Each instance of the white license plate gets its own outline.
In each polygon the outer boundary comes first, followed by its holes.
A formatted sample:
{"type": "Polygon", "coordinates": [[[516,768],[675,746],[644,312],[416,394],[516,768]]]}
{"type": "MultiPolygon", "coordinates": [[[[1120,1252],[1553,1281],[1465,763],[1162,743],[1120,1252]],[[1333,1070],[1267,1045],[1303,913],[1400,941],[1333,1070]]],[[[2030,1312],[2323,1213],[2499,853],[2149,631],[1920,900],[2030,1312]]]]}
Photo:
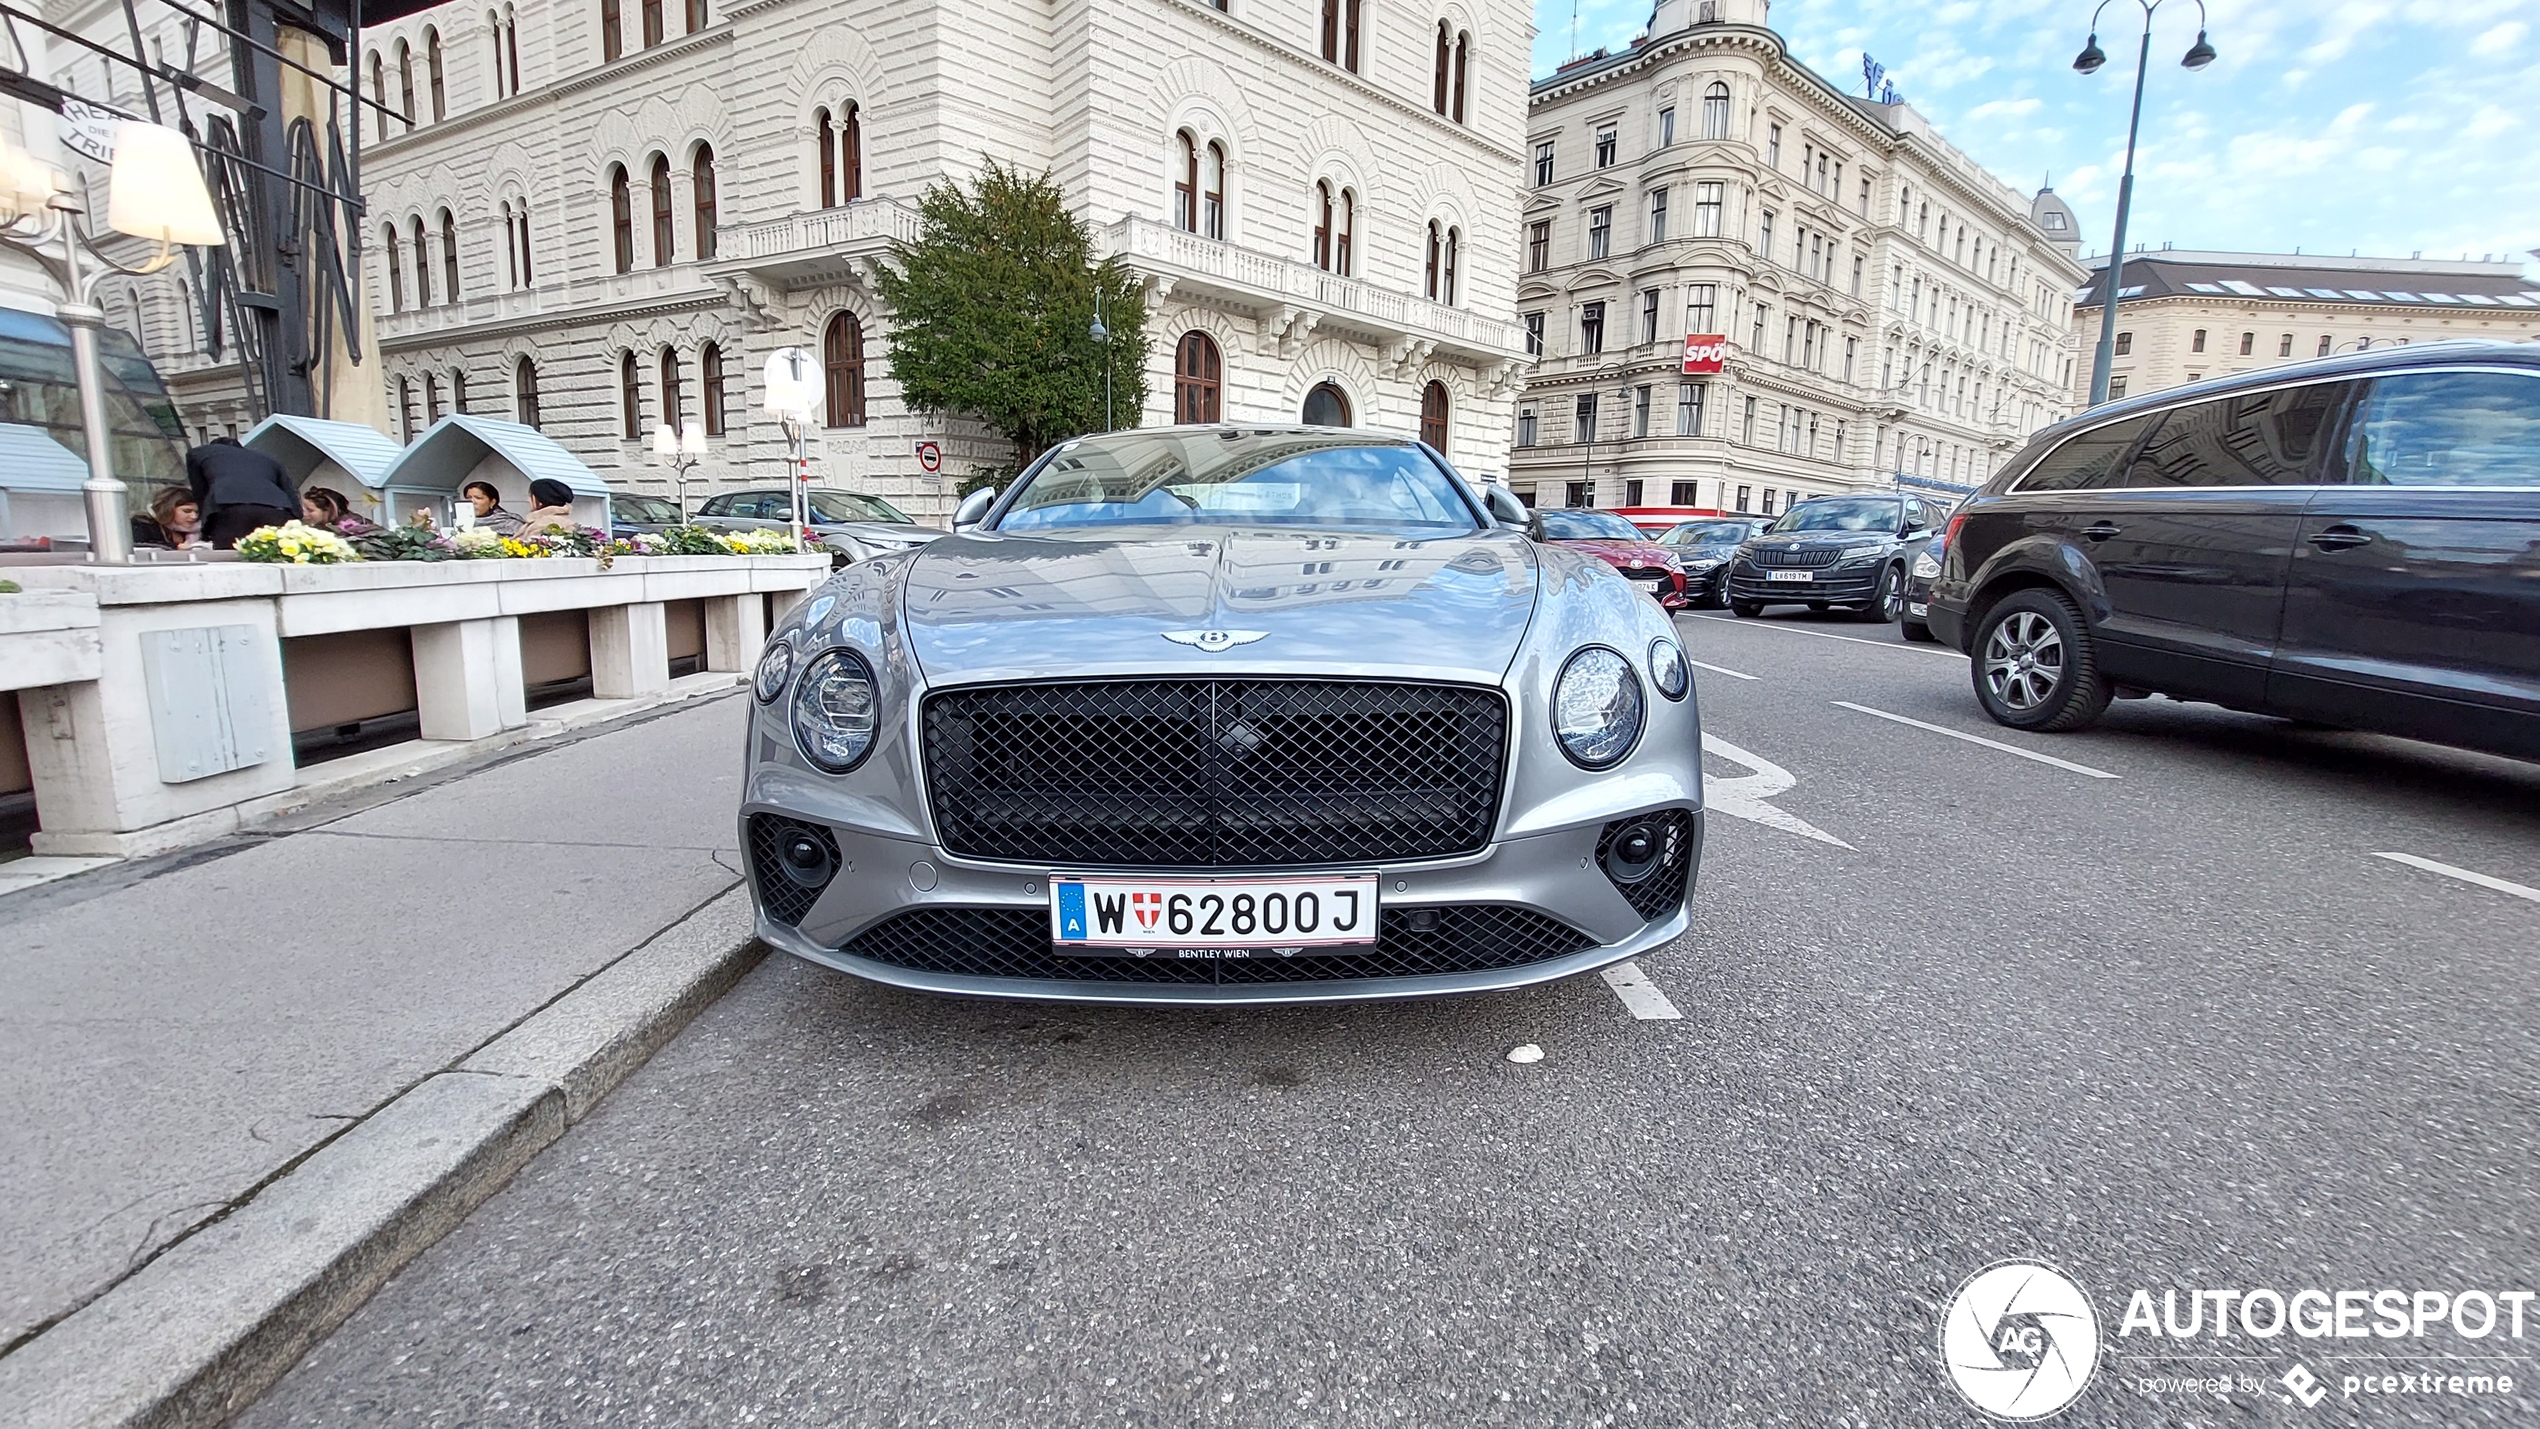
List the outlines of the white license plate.
{"type": "Polygon", "coordinates": [[[1766,573],[1768,581],[1777,582],[1812,582],[1814,573],[1809,570],[1771,570],[1766,573]]]}
{"type": "Polygon", "coordinates": [[[1055,950],[1182,958],[1279,957],[1371,945],[1376,939],[1379,878],[1374,872],[1281,877],[1050,876],[1051,934],[1055,950]]]}

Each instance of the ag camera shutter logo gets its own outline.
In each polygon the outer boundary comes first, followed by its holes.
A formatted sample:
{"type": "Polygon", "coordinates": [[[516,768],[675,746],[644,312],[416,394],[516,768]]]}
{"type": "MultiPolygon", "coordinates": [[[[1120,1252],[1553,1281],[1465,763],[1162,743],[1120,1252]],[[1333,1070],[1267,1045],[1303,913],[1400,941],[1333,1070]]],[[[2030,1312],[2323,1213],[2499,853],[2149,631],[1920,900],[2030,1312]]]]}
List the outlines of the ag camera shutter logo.
{"type": "Polygon", "coordinates": [[[1964,1282],[1946,1304],[1940,1338],[1940,1350],[1954,1386],[1973,1408],[2000,1420],[2027,1421],[2048,1418],[2072,1404],[2090,1384],[2100,1353],[2099,1324],[2087,1295],[2070,1279],[2052,1267],[2034,1261],[2014,1260],[1987,1267],[1964,1282]]]}

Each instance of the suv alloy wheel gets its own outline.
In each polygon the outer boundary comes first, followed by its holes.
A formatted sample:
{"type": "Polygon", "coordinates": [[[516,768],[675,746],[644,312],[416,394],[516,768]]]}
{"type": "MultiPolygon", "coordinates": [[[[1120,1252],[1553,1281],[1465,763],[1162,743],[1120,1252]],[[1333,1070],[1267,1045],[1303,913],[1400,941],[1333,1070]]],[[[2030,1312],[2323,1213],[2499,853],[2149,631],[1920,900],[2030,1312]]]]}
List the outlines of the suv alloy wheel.
{"type": "Polygon", "coordinates": [[[1975,692],[1989,716],[2007,727],[2042,732],[2062,732],[2084,728],[2099,717],[2113,697],[2112,687],[2098,669],[2091,637],[2078,607],[2059,590],[2039,587],[2016,591],[1989,609],[1977,631],[1971,662],[1975,692]]]}
{"type": "Polygon", "coordinates": [[[1903,572],[1900,566],[1890,565],[1883,568],[1870,603],[1861,610],[1864,619],[1885,623],[1894,623],[1902,616],[1903,594],[1903,572]]]}

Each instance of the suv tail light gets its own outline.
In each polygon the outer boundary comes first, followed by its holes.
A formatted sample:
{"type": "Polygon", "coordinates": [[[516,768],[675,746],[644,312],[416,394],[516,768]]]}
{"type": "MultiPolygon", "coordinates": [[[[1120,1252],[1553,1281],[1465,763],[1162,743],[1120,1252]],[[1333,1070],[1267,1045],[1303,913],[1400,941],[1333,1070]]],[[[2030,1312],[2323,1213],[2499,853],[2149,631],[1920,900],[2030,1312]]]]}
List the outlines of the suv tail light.
{"type": "Polygon", "coordinates": [[[1963,511],[1952,515],[1945,529],[1944,540],[1953,547],[1956,545],[1960,530],[1968,517],[1963,511]]]}

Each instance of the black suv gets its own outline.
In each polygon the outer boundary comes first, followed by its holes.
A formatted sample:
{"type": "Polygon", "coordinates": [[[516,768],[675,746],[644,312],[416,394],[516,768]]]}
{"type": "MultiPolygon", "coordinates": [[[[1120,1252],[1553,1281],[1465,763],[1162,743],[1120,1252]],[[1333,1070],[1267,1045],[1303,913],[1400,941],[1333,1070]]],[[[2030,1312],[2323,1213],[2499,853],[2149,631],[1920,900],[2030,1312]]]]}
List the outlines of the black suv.
{"type": "Polygon", "coordinates": [[[2266,369],[2109,404],[2043,431],[1956,514],[1927,619],[1935,634],[1970,654],[1977,696],[1994,720],[2019,729],[2062,731],[2089,725],[2113,698],[2156,693],[2308,721],[2540,758],[2540,347],[2464,340],[2382,350],[2266,369]]]}
{"type": "Polygon", "coordinates": [[[1865,619],[1893,622],[1899,618],[1908,565],[1932,535],[1930,509],[1922,499],[1907,494],[1818,497],[1788,508],[1771,527],[1743,544],[1729,568],[1724,588],[1729,606],[1740,617],[1754,617],[1771,604],[1802,603],[1821,613],[1836,605],[1853,608],[1865,619]]]}

